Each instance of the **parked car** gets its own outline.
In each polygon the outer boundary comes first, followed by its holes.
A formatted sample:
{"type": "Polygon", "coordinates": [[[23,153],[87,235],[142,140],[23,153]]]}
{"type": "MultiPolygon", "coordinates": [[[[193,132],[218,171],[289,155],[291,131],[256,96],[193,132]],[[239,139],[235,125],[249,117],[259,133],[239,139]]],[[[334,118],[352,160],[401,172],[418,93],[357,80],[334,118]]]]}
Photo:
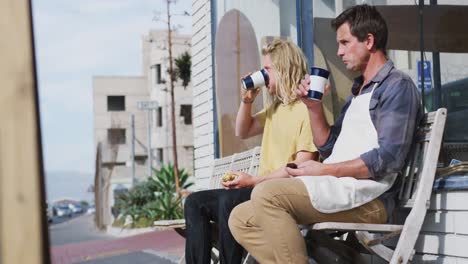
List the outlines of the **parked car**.
{"type": "Polygon", "coordinates": [[[71,217],[73,213],[69,208],[67,205],[57,205],[56,207],[55,205],[56,215],[59,217],[71,217]]]}
{"type": "Polygon", "coordinates": [[[71,203],[68,205],[69,209],[73,212],[72,213],[76,214],[74,213],[81,213],[83,212],[83,208],[78,204],[71,203]]]}
{"type": "Polygon", "coordinates": [[[90,214],[95,213],[95,206],[94,205],[90,205],[87,209],[87,214],[90,214]]]}
{"type": "Polygon", "coordinates": [[[46,208],[47,219],[50,224],[53,220],[53,207],[48,203],[46,203],[47,209],[46,208]]]}

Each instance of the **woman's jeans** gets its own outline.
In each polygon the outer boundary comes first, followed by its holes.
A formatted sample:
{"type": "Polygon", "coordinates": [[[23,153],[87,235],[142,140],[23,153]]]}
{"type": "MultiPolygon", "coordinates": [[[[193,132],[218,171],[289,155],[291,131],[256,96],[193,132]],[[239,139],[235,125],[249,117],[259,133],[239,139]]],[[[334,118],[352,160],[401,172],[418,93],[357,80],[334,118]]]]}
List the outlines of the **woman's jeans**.
{"type": "Polygon", "coordinates": [[[208,190],[196,192],[188,196],[185,202],[184,209],[186,224],[186,244],[185,251],[186,263],[191,264],[210,264],[212,243],[212,238],[215,234],[210,221],[216,222],[218,228],[217,247],[219,251],[220,264],[236,264],[241,263],[243,248],[236,242],[231,233],[228,226],[228,220],[231,212],[234,207],[250,199],[252,188],[241,188],[243,189],[223,190],[225,189],[208,190]]]}

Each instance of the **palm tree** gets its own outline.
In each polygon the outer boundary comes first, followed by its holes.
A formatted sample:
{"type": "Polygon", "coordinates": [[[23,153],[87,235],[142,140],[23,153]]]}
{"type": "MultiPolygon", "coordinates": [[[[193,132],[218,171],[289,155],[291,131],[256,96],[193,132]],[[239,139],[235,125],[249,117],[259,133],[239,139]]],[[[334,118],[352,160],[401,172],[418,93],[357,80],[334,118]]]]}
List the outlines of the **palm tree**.
{"type": "Polygon", "coordinates": [[[191,55],[186,51],[183,53],[177,58],[175,60],[177,75],[177,76],[181,81],[182,79],[182,85],[184,89],[185,90],[191,80],[191,55]]]}

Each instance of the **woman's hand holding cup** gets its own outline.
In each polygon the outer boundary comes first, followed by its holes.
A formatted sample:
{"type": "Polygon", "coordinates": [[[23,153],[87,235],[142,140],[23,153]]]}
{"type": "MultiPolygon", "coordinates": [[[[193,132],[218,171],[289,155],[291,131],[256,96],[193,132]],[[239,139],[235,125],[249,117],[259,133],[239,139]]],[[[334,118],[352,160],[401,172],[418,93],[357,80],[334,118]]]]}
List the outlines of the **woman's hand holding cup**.
{"type": "MultiPolygon", "coordinates": [[[[253,103],[256,97],[260,91],[261,90],[257,88],[253,89],[245,89],[245,87],[243,86],[239,89],[241,89],[241,99],[243,103],[248,104],[249,104],[253,103]]],[[[249,73],[245,75],[241,78],[241,82],[243,82],[243,80],[253,74],[250,71],[249,73]]]]}

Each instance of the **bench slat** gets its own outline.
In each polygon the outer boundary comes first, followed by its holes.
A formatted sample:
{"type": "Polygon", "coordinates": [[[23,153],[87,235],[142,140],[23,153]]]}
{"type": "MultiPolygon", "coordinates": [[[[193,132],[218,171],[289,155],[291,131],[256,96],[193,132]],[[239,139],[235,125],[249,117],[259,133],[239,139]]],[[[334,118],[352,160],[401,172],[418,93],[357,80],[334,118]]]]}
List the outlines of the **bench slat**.
{"type": "Polygon", "coordinates": [[[176,219],[172,220],[161,220],[153,222],[153,226],[158,227],[176,228],[185,227],[185,219],[176,219]]]}
{"type": "Polygon", "coordinates": [[[334,222],[324,222],[322,223],[318,223],[313,225],[311,229],[316,230],[326,230],[349,231],[365,231],[374,232],[389,233],[402,230],[403,225],[379,224],[352,223],[334,222]]]}

